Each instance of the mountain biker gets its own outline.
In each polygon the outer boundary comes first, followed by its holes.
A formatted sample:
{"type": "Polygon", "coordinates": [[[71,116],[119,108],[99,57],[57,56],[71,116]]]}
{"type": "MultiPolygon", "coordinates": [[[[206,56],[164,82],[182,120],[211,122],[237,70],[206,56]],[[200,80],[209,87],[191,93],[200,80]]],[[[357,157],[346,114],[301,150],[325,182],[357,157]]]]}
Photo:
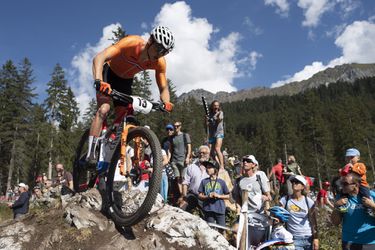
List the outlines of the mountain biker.
{"type": "MultiPolygon", "coordinates": [[[[92,67],[95,84],[101,86],[97,94],[98,110],[91,125],[89,140],[89,152],[86,158],[90,164],[96,164],[95,153],[95,146],[97,142],[97,138],[100,134],[102,124],[111,108],[109,104],[111,99],[108,95],[115,89],[120,92],[127,94],[131,94],[131,86],[133,81],[134,75],[141,71],[149,69],[155,70],[155,77],[159,90],[161,100],[164,104],[165,111],[171,112],[174,106],[170,101],[170,97],[168,85],[166,77],[166,62],[164,56],[173,50],[175,41],[172,33],[167,27],[161,26],[157,26],[151,32],[150,38],[146,42],[142,37],[134,35],[129,35],[124,37],[117,43],[103,50],[94,57],[92,67]]],[[[119,101],[114,100],[115,111],[116,115],[115,124],[120,122],[121,118],[127,113],[127,106],[122,105],[119,101]]]]}

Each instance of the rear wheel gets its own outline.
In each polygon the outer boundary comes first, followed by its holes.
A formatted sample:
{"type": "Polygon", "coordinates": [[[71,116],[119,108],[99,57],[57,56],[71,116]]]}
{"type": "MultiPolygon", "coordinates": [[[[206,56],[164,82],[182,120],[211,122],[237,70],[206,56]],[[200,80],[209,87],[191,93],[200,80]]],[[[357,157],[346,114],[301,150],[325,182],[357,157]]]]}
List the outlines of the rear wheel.
{"type": "Polygon", "coordinates": [[[119,174],[120,144],[117,147],[113,156],[109,170],[107,179],[108,211],[115,223],[120,226],[130,226],[135,224],[146,217],[151,209],[155,201],[160,188],[162,169],[162,157],[161,146],[155,133],[148,129],[141,127],[130,129],[127,138],[127,164],[126,164],[128,175],[126,177],[119,174]]]}
{"type": "Polygon", "coordinates": [[[96,177],[96,170],[95,166],[88,169],[86,162],[86,158],[88,151],[88,146],[89,128],[83,134],[80,140],[76,150],[76,154],[73,166],[73,183],[75,192],[80,192],[85,191],[89,188],[93,187],[95,183],[96,177]]]}

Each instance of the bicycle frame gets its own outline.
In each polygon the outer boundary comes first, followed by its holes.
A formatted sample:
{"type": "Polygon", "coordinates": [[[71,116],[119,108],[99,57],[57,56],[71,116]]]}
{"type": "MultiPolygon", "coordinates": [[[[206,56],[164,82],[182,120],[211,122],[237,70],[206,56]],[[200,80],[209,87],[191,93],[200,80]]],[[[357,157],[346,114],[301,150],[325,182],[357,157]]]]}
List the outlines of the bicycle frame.
{"type": "MultiPolygon", "coordinates": [[[[127,145],[127,137],[130,129],[138,127],[139,126],[134,124],[138,122],[134,119],[134,111],[142,113],[147,114],[151,112],[151,110],[159,110],[163,111],[163,104],[149,101],[140,97],[136,96],[132,96],[121,93],[115,90],[113,90],[110,96],[114,99],[126,103],[128,106],[127,111],[121,119],[123,123],[118,128],[122,128],[120,140],[121,145],[120,148],[120,163],[119,161],[120,174],[127,177],[130,170],[126,163],[127,155],[126,149],[127,145]]],[[[134,165],[138,166],[141,160],[141,138],[136,138],[134,152],[134,156],[132,160],[134,165]]],[[[109,131],[99,138],[103,139],[105,138],[110,136],[106,134],[111,131],[109,131]]],[[[100,154],[105,154],[108,152],[103,152],[102,153],[100,149],[100,154]]],[[[114,154],[112,151],[110,155],[114,154]]],[[[105,148],[102,149],[105,150],[105,148]]]]}

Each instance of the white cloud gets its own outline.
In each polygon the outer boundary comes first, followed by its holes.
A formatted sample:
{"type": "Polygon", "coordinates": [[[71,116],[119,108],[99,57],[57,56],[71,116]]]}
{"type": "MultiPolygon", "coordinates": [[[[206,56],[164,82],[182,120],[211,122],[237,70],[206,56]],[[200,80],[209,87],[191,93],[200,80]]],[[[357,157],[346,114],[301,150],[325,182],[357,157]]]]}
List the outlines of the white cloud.
{"type": "Polygon", "coordinates": [[[302,24],[304,26],[311,27],[315,27],[317,26],[322,15],[327,11],[331,9],[334,5],[334,3],[330,2],[328,1],[330,0],[298,0],[298,1],[297,5],[301,8],[303,9],[304,13],[305,19],[302,24]]]}
{"type": "Polygon", "coordinates": [[[347,63],[375,63],[375,42],[375,24],[367,21],[355,21],[355,22],[347,26],[341,34],[336,38],[335,43],[342,51],[342,56],[339,57],[332,60],[326,65],[321,62],[314,62],[310,65],[305,66],[304,69],[296,73],[291,77],[285,80],[279,81],[272,84],[271,87],[278,87],[294,81],[301,81],[310,78],[314,74],[327,68],[347,63]]]}
{"type": "Polygon", "coordinates": [[[263,55],[255,51],[252,51],[250,54],[250,64],[253,70],[254,69],[256,68],[256,66],[258,59],[263,57],[263,55]]]}
{"type": "MultiPolygon", "coordinates": [[[[221,32],[204,18],[199,18],[192,16],[191,7],[184,2],[177,2],[172,4],[165,4],[154,20],[153,25],[164,25],[170,28],[174,35],[176,40],[176,45],[174,51],[166,56],[167,64],[167,76],[173,83],[176,87],[176,91],[178,95],[193,89],[202,88],[211,92],[224,91],[230,92],[236,90],[233,84],[234,79],[243,75],[244,65],[239,63],[238,54],[240,50],[238,42],[241,38],[240,33],[233,32],[224,36],[219,37],[217,41],[212,41],[212,34],[221,32]]],[[[110,45],[112,43],[108,39],[113,36],[112,32],[116,27],[121,25],[117,23],[104,27],[102,36],[98,42],[93,45],[89,44],[72,59],[70,74],[79,106],[82,113],[85,111],[91,98],[95,96],[95,92],[92,86],[92,59],[99,52],[110,45]]],[[[248,59],[247,62],[248,68],[255,67],[257,59],[262,56],[254,51],[252,60],[248,59]]],[[[153,94],[154,99],[159,99],[158,90],[156,84],[153,84],[151,89],[153,94]]],[[[142,35],[146,40],[149,35],[146,33],[142,35]]],[[[145,23],[141,23],[141,27],[149,26],[145,23]]],[[[153,72],[151,72],[152,78],[154,82],[153,72]]]]}
{"type": "MultiPolygon", "coordinates": [[[[240,38],[240,34],[233,32],[226,36],[221,38],[215,46],[211,45],[213,43],[211,37],[214,32],[220,32],[204,18],[198,18],[193,16],[190,6],[183,2],[178,2],[171,4],[165,4],[154,20],[154,25],[164,25],[170,28],[175,37],[176,43],[175,50],[166,56],[167,62],[167,77],[171,79],[176,88],[177,94],[200,88],[213,92],[222,91],[234,91],[233,80],[239,74],[239,70],[236,64],[235,56],[239,49],[237,44],[240,38]]],[[[154,94],[156,91],[156,87],[153,83],[154,89],[154,94]]]]}
{"type": "Polygon", "coordinates": [[[263,32],[264,31],[260,28],[256,26],[255,25],[251,20],[249,17],[245,17],[244,20],[243,24],[248,28],[251,33],[257,36],[257,35],[261,35],[263,32]]]}
{"type": "Polygon", "coordinates": [[[309,78],[314,75],[314,74],[327,68],[327,66],[324,66],[322,62],[313,62],[312,65],[308,65],[304,67],[304,69],[296,73],[291,77],[290,77],[286,80],[281,80],[276,82],[271,85],[271,88],[278,87],[279,87],[288,83],[296,81],[301,81],[309,78]]]}
{"type": "Polygon", "coordinates": [[[289,8],[289,4],[287,0],[264,0],[265,4],[265,5],[276,6],[277,9],[276,10],[277,13],[284,17],[288,16],[289,8]]]}
{"type": "Polygon", "coordinates": [[[70,78],[73,85],[73,88],[82,115],[87,108],[90,101],[95,95],[95,91],[93,87],[92,66],[92,61],[95,55],[102,50],[112,44],[112,41],[108,40],[113,37],[112,31],[116,29],[121,24],[117,23],[115,24],[111,24],[103,28],[102,36],[98,42],[95,45],[87,44],[85,48],[73,57],[71,64],[71,68],[68,72],[70,78]]]}

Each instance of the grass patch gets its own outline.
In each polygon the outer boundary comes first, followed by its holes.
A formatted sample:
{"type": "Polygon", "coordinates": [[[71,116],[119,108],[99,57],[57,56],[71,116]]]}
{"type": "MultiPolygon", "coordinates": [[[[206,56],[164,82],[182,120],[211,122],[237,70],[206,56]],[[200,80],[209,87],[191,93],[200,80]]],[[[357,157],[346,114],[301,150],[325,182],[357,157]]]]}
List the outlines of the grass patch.
{"type": "Polygon", "coordinates": [[[14,218],[13,217],[13,210],[8,207],[7,204],[0,204],[0,223],[6,220],[14,218]]]}

